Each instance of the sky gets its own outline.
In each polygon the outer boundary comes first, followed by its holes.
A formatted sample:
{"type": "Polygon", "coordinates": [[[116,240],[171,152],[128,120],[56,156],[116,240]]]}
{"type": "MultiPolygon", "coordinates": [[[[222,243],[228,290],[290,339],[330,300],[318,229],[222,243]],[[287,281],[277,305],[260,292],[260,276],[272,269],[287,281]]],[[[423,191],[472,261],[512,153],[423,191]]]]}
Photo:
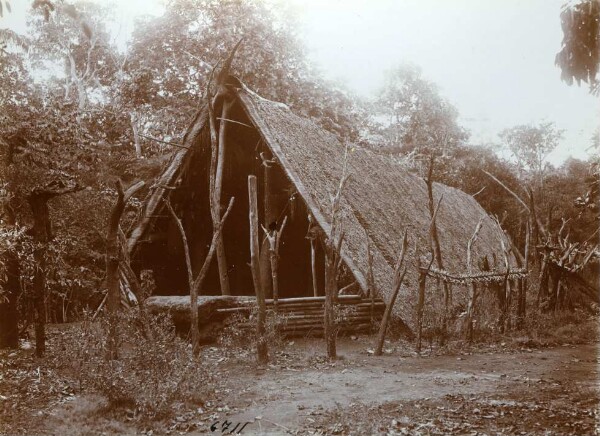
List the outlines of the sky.
{"type": "MultiPolygon", "coordinates": [[[[300,26],[300,36],[307,49],[309,57],[328,79],[337,81],[364,98],[374,97],[382,83],[384,71],[402,63],[414,63],[422,68],[424,77],[437,85],[442,96],[455,105],[460,114],[459,122],[471,132],[471,143],[499,143],[498,133],[504,129],[521,124],[552,122],[565,132],[559,146],[548,160],[557,165],[569,157],[586,158],[592,135],[598,127],[600,118],[600,98],[589,95],[587,87],[568,86],[560,80],[560,71],[554,64],[554,58],[561,46],[562,33],[559,17],[563,0],[379,0],[272,0],[292,3],[300,26]]],[[[116,3],[114,31],[116,39],[122,47],[132,31],[135,17],[141,13],[156,15],[163,11],[160,0],[129,0],[116,3]]],[[[13,0],[13,13],[8,16],[10,28],[21,29],[29,0],[13,0]]],[[[6,15],[0,27],[7,25],[6,15]]]]}

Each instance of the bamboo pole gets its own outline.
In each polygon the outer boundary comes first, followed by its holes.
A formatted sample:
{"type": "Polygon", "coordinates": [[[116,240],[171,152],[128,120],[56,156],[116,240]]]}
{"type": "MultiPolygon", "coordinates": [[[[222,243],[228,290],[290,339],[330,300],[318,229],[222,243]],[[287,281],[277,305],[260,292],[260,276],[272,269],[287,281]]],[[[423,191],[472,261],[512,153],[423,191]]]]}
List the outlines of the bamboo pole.
{"type": "Polygon", "coordinates": [[[268,350],[265,335],[266,307],[264,291],[261,284],[260,266],[258,213],[257,196],[257,177],[251,174],[248,178],[249,206],[250,240],[251,268],[253,280],[258,306],[257,335],[257,357],[259,364],[266,364],[268,361],[268,350]]]}

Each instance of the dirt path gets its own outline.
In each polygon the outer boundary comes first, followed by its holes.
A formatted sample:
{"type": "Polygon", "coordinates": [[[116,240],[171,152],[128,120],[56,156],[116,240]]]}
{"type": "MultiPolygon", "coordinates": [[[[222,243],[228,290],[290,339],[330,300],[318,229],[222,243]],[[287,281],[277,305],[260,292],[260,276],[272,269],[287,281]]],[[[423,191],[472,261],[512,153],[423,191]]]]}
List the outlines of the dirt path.
{"type": "MultiPolygon", "coordinates": [[[[287,345],[267,368],[258,369],[251,353],[228,353],[222,348],[205,348],[201,359],[208,371],[215,376],[214,393],[203,407],[177,411],[172,421],[146,426],[121,411],[108,412],[104,398],[88,393],[74,395],[58,382],[56,389],[64,401],[52,405],[37,401],[23,402],[27,409],[15,414],[0,385],[0,399],[13,420],[4,427],[0,413],[0,435],[3,428],[13,429],[5,434],[85,435],[166,434],[222,435],[248,422],[242,433],[246,435],[331,435],[406,434],[411,435],[480,434],[568,434],[577,435],[600,434],[598,407],[600,395],[598,345],[579,345],[536,350],[509,350],[502,347],[479,349],[475,352],[452,355],[416,357],[409,347],[393,349],[388,356],[375,357],[367,353],[373,338],[365,337],[354,341],[344,338],[337,343],[342,359],[332,364],[323,357],[324,346],[321,340],[303,340],[287,345]]],[[[20,369],[26,395],[37,393],[40,375],[33,360],[32,367],[20,369]]],[[[4,370],[12,368],[9,355],[4,370]]],[[[45,379],[54,375],[46,370],[45,379]]]]}
{"type": "Polygon", "coordinates": [[[542,391],[544,386],[559,386],[565,384],[579,392],[590,392],[598,389],[599,372],[598,347],[592,345],[554,348],[554,349],[451,356],[428,357],[368,356],[361,347],[348,342],[341,345],[345,358],[333,366],[323,362],[315,367],[302,370],[289,366],[238,376],[232,385],[237,387],[228,407],[234,409],[216,418],[214,422],[225,419],[232,422],[252,422],[244,429],[244,434],[285,434],[284,427],[294,431],[302,427],[326,410],[349,407],[358,404],[378,404],[416,400],[428,400],[453,395],[480,397],[484,394],[491,394],[495,397],[513,400],[523,392],[542,391]]]}

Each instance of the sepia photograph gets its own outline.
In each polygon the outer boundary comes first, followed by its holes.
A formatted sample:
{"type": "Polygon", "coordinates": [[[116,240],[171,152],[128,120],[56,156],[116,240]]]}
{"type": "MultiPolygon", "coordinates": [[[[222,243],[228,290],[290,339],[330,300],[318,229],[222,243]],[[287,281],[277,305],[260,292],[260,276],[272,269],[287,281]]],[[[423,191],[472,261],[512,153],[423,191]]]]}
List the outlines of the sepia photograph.
{"type": "Polygon", "coordinates": [[[600,435],[600,0],[47,0],[0,0],[0,436],[237,435],[357,436],[432,435],[600,435]]]}

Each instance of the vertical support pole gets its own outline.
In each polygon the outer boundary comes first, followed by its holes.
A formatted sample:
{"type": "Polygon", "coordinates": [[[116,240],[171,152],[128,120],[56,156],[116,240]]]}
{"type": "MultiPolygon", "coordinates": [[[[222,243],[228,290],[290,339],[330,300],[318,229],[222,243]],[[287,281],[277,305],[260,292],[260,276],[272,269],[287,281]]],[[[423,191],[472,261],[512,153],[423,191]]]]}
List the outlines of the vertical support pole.
{"type": "Polygon", "coordinates": [[[268,350],[265,335],[266,308],[264,291],[261,285],[261,279],[259,257],[260,257],[259,238],[258,210],[257,199],[257,177],[251,174],[248,178],[249,208],[250,241],[251,267],[254,287],[257,300],[258,309],[257,330],[257,357],[259,364],[266,364],[268,361],[268,350]]]}
{"type": "Polygon", "coordinates": [[[311,238],[310,242],[311,248],[311,272],[312,276],[313,294],[316,298],[318,295],[317,275],[316,270],[316,253],[315,240],[311,238]]]}
{"type": "MultiPolygon", "coordinates": [[[[517,320],[517,328],[523,328],[525,318],[526,314],[527,294],[528,282],[527,277],[523,277],[525,278],[520,279],[518,285],[518,293],[517,320]]],[[[529,267],[529,254],[530,232],[530,219],[529,217],[526,223],[525,246],[523,264],[522,266],[527,272],[529,267]]]]}
{"type": "MultiPolygon", "coordinates": [[[[473,317],[477,295],[477,286],[475,282],[472,282],[471,285],[467,310],[466,325],[466,334],[467,340],[471,342],[473,339],[473,317]]],[[[472,273],[472,248],[477,239],[479,231],[481,230],[483,222],[483,216],[479,221],[472,236],[467,243],[467,271],[469,275],[472,273]]]]}
{"type": "MultiPolygon", "coordinates": [[[[443,270],[443,263],[439,238],[435,221],[433,218],[436,211],[434,207],[433,188],[433,173],[435,161],[435,157],[432,155],[430,159],[430,163],[426,183],[428,194],[428,204],[430,215],[432,219],[430,227],[430,248],[437,265],[440,270],[443,270]]],[[[444,312],[442,322],[441,345],[445,343],[449,313],[449,307],[451,304],[452,298],[450,285],[445,280],[442,284],[443,288],[444,312]]],[[[438,280],[438,289],[439,287],[439,278],[438,280]]],[[[439,209],[439,201],[437,206],[439,209]]]]}
{"type": "Polygon", "coordinates": [[[286,215],[279,230],[275,229],[270,232],[263,228],[266,234],[266,238],[269,246],[268,251],[270,255],[270,269],[272,276],[272,280],[273,300],[275,312],[278,312],[279,283],[278,278],[279,252],[281,237],[287,221],[287,217],[286,215]]]}
{"type": "Polygon", "coordinates": [[[370,299],[370,320],[373,324],[374,316],[374,290],[375,288],[373,270],[373,256],[370,245],[368,237],[366,230],[365,229],[365,234],[367,241],[367,264],[368,268],[367,273],[367,280],[368,292],[370,299]]]}
{"type": "Polygon", "coordinates": [[[330,259],[326,255],[326,262],[331,262],[325,266],[325,293],[324,316],[324,334],[326,341],[328,359],[335,360],[337,357],[336,344],[335,337],[337,333],[335,324],[334,313],[334,297],[337,292],[336,275],[337,271],[333,265],[335,261],[330,259]]]}
{"type": "Polygon", "coordinates": [[[425,291],[427,274],[420,269],[420,262],[418,263],[419,273],[417,311],[417,335],[416,352],[419,353],[421,352],[422,342],[422,337],[423,315],[425,296],[425,291]]]}
{"type": "Polygon", "coordinates": [[[263,173],[263,227],[265,230],[265,237],[262,241],[260,248],[260,261],[261,283],[266,297],[274,294],[272,279],[272,266],[270,260],[270,254],[272,250],[270,237],[272,237],[276,227],[277,216],[273,207],[273,188],[271,180],[272,178],[272,166],[274,162],[267,151],[259,153],[262,161],[263,173]]]}
{"type": "MultiPolygon", "coordinates": [[[[219,127],[218,146],[216,160],[216,165],[214,181],[211,179],[212,184],[211,191],[211,213],[213,224],[213,231],[215,231],[221,220],[221,207],[220,203],[222,194],[223,177],[226,147],[226,127],[232,102],[229,98],[225,97],[223,103],[221,119],[219,127]]],[[[231,295],[226,257],[222,233],[217,237],[216,250],[221,291],[222,295],[231,295]]],[[[217,147],[213,146],[213,154],[217,147]]]]}
{"type": "MultiPolygon", "coordinates": [[[[408,244],[407,235],[407,230],[405,229],[401,246],[401,251],[397,263],[395,267],[391,299],[386,307],[381,323],[375,348],[374,355],[378,356],[382,355],[383,347],[388,324],[392,310],[406,273],[406,267],[403,268],[405,255],[407,251],[408,244]]],[[[370,248],[369,250],[368,249],[370,255],[370,248]]]]}
{"type": "Polygon", "coordinates": [[[471,285],[469,296],[469,300],[467,309],[466,322],[466,338],[469,342],[473,342],[473,317],[478,290],[477,285],[474,281],[471,285]]]}
{"type": "Polygon", "coordinates": [[[318,285],[317,281],[316,260],[316,239],[318,234],[314,219],[310,213],[308,215],[308,226],[307,237],[310,241],[311,269],[311,277],[314,297],[318,297],[318,285]]]}

